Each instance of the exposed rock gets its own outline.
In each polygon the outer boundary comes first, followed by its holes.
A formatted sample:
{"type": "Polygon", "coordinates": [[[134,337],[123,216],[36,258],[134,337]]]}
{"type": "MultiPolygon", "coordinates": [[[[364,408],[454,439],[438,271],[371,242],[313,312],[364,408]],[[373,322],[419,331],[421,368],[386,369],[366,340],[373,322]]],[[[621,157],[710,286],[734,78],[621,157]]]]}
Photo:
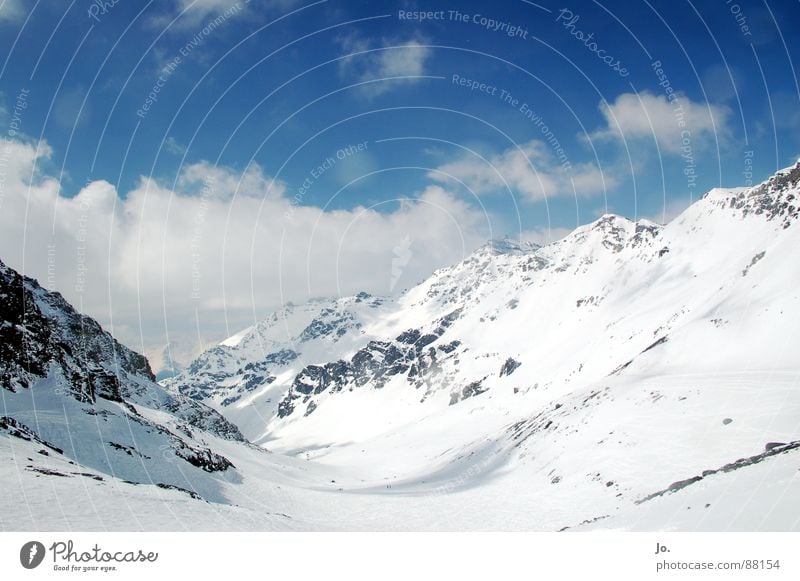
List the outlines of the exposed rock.
{"type": "Polygon", "coordinates": [[[511,375],[515,370],[521,366],[521,362],[517,361],[510,357],[503,363],[499,373],[500,377],[511,375]]]}

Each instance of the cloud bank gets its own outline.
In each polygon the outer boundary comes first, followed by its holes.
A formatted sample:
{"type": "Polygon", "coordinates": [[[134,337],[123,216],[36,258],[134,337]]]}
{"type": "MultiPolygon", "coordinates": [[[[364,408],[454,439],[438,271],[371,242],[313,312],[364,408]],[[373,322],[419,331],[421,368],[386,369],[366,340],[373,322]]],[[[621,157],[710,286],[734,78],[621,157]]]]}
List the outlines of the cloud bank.
{"type": "Polygon", "coordinates": [[[451,183],[454,179],[461,182],[477,195],[507,191],[518,192],[529,201],[538,201],[548,198],[567,196],[589,197],[618,186],[618,180],[609,169],[603,171],[592,163],[560,163],[544,141],[532,140],[517,146],[513,146],[498,154],[482,159],[472,154],[466,154],[455,160],[440,166],[428,174],[431,179],[444,183],[451,183]]]}
{"type": "Polygon", "coordinates": [[[242,173],[203,162],[183,167],[173,189],[154,179],[142,177],[136,187],[123,195],[108,181],[89,182],[74,196],[66,197],[57,180],[35,169],[51,155],[48,145],[0,140],[0,152],[6,162],[0,184],[0,259],[61,293],[79,309],[95,317],[131,347],[142,350],[166,343],[167,338],[184,342],[217,340],[250,324],[287,301],[300,302],[312,297],[348,295],[363,291],[385,295],[417,283],[435,269],[459,261],[489,236],[488,217],[439,186],[430,186],[409,201],[333,211],[294,203],[294,193],[253,165],[242,173]],[[398,273],[398,254],[402,253],[403,266],[398,273]]]}
{"type": "Polygon", "coordinates": [[[342,77],[355,82],[367,83],[359,87],[359,92],[370,99],[388,91],[398,83],[411,84],[420,81],[418,77],[426,75],[427,65],[432,55],[432,51],[424,45],[424,39],[413,37],[405,40],[393,39],[384,39],[378,48],[368,39],[354,35],[339,38],[339,43],[345,53],[361,53],[341,60],[339,64],[339,72],[342,77]],[[372,83],[368,81],[390,79],[372,83]]]}
{"type": "Polygon", "coordinates": [[[2,0],[0,3],[0,21],[12,21],[21,20],[25,15],[27,13],[23,4],[22,0],[2,0]]]}
{"type": "Polygon", "coordinates": [[[729,109],[725,106],[702,102],[694,102],[683,93],[674,92],[671,101],[664,95],[657,95],[646,91],[638,93],[627,93],[619,95],[613,103],[602,103],[600,109],[605,121],[605,127],[592,134],[593,139],[636,141],[643,139],[654,140],[658,145],[662,154],[678,155],[688,140],[696,146],[707,146],[715,142],[726,144],[732,135],[728,125],[730,114],[729,109]]]}

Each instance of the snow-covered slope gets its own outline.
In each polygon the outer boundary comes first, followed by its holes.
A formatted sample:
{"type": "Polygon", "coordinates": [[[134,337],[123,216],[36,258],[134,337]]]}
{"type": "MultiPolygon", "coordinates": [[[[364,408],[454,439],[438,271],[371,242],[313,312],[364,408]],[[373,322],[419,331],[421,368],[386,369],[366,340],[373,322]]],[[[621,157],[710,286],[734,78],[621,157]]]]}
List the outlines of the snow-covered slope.
{"type": "MultiPolygon", "coordinates": [[[[233,464],[208,446],[207,437],[243,442],[241,434],[235,426],[205,405],[178,394],[170,394],[156,383],[146,359],[119,344],[93,320],[77,313],[59,294],[46,291],[33,280],[22,276],[0,262],[0,373],[1,389],[0,430],[6,435],[37,443],[42,456],[62,459],[118,479],[133,483],[179,488],[207,499],[222,500],[213,474],[235,470],[233,464]]],[[[23,469],[45,474],[64,475],[57,469],[32,464],[23,469]]]]}
{"type": "MultiPolygon", "coordinates": [[[[372,318],[357,316],[359,333],[341,347],[327,342],[274,375],[268,391],[223,410],[255,442],[335,466],[364,467],[365,482],[378,478],[376,465],[385,468],[392,486],[430,492],[433,481],[449,482],[469,473],[463,486],[487,488],[482,473],[499,470],[510,486],[540,482],[551,493],[553,480],[576,496],[603,478],[582,465],[588,453],[616,475],[599,486],[614,506],[639,499],[678,480],[761,452],[770,441],[796,441],[797,384],[800,360],[792,346],[800,337],[800,267],[793,258],[800,242],[797,201],[800,167],[795,165],[755,188],[715,189],[666,226],[607,215],[546,247],[521,247],[506,241],[489,243],[461,263],[439,271],[398,298],[380,302],[372,318]],[[662,458],[662,470],[649,469],[654,458],[662,458]],[[645,405],[654,418],[642,422],[645,405]],[[271,406],[257,405],[267,393],[271,406]],[[752,407],[762,400],[765,408],[756,413],[752,407]]],[[[249,351],[235,366],[259,365],[265,351],[249,351]]],[[[185,372],[180,389],[188,391],[197,379],[185,372]]],[[[353,299],[339,299],[340,314],[355,305],[353,299]]],[[[599,500],[589,493],[586,510],[599,500]]]]}
{"type": "Polygon", "coordinates": [[[264,431],[265,420],[277,415],[277,408],[287,389],[286,384],[308,365],[330,358],[354,353],[375,336],[375,326],[380,324],[388,312],[382,299],[362,293],[354,297],[315,300],[304,305],[289,304],[259,323],[238,333],[205,352],[189,364],[183,372],[162,382],[173,392],[184,394],[218,409],[239,426],[250,441],[258,439],[264,431]]]}
{"type": "MultiPolygon", "coordinates": [[[[464,529],[556,530],[576,528],[790,530],[798,529],[800,440],[800,357],[795,346],[800,338],[800,283],[798,205],[800,163],[754,188],[715,189],[666,226],[608,215],[545,247],[522,247],[507,241],[491,242],[460,263],[442,270],[393,300],[364,295],[292,305],[201,355],[159,392],[144,362],[124,352],[121,366],[100,366],[120,379],[122,402],[102,397],[109,387],[75,388],[46,405],[51,412],[67,401],[65,417],[96,418],[77,407],[94,405],[125,415],[126,401],[150,421],[177,431],[189,409],[208,410],[185,444],[226,458],[236,467],[186,476],[196,487],[158,478],[217,502],[218,528],[459,530],[464,529]],[[209,409],[214,408],[257,446],[240,442],[209,409]],[[165,396],[181,403],[164,407],[165,396]]],[[[25,424],[32,437],[48,440],[35,419],[57,417],[40,413],[38,395],[66,382],[40,368],[28,369],[14,349],[2,353],[5,401],[15,401],[8,416],[25,424]]],[[[198,499],[179,510],[190,528],[206,528],[198,499]]],[[[95,442],[97,426],[78,423],[75,439],[95,442]]],[[[151,513],[152,500],[139,486],[135,502],[151,513]]],[[[163,519],[154,515],[141,526],[164,527],[163,519]]],[[[69,358],[55,367],[70,370],[69,358]]],[[[108,468],[87,462],[107,475],[108,468]]]]}
{"type": "Polygon", "coordinates": [[[796,185],[799,168],[777,174],[771,181],[754,189],[715,190],[665,227],[607,215],[546,247],[525,249],[489,244],[458,265],[441,270],[391,304],[383,303],[380,324],[370,326],[370,341],[356,351],[331,350],[293,376],[274,381],[273,394],[285,391],[275,416],[260,414],[266,425],[264,436],[282,446],[330,444],[381,434],[387,427],[414,421],[472,397],[508,397],[511,408],[534,406],[615,377],[683,373],[797,369],[798,359],[789,339],[796,336],[798,265],[791,259],[798,244],[796,185]]]}

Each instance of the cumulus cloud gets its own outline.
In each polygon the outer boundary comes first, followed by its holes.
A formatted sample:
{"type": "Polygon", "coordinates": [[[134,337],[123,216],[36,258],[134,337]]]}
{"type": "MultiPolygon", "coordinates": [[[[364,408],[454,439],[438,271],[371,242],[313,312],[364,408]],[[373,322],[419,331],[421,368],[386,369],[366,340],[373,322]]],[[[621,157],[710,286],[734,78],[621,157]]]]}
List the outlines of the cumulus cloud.
{"type": "Polygon", "coordinates": [[[675,98],[670,102],[665,95],[655,95],[647,91],[639,93],[626,93],[619,95],[613,103],[601,103],[600,109],[605,119],[605,127],[592,134],[592,138],[607,140],[612,139],[623,139],[628,142],[643,139],[656,140],[663,154],[679,154],[687,136],[694,146],[707,145],[715,140],[725,143],[730,139],[730,130],[728,126],[730,111],[724,106],[692,101],[684,93],[674,92],[675,98]]]}
{"type": "Polygon", "coordinates": [[[22,0],[0,0],[0,21],[14,21],[22,19],[26,13],[22,0]]]}
{"type": "Polygon", "coordinates": [[[374,97],[388,91],[394,83],[413,83],[419,81],[419,77],[426,74],[426,67],[431,55],[431,50],[424,46],[424,39],[414,37],[405,40],[397,39],[384,39],[378,48],[371,40],[354,35],[350,35],[339,39],[342,50],[348,53],[360,53],[342,60],[339,65],[340,74],[346,78],[361,82],[390,78],[394,80],[364,84],[359,89],[361,93],[369,97],[374,97]]]}
{"type": "MultiPolygon", "coordinates": [[[[152,17],[148,21],[151,26],[159,28],[169,25],[179,30],[189,26],[194,27],[204,24],[208,21],[220,17],[226,19],[230,17],[239,16],[249,11],[253,4],[242,0],[177,0],[169,7],[168,11],[152,17]],[[179,15],[181,16],[173,23],[171,22],[179,15]]],[[[289,0],[281,0],[281,4],[285,3],[289,0]]]]}
{"type": "Polygon", "coordinates": [[[169,153],[175,155],[184,155],[186,152],[186,147],[181,144],[172,136],[168,136],[164,144],[164,149],[169,153]]]}
{"type": "Polygon", "coordinates": [[[240,3],[238,0],[178,0],[178,5],[181,10],[186,9],[204,15],[220,13],[240,3]]]}
{"type": "Polygon", "coordinates": [[[493,155],[486,162],[469,153],[428,173],[429,177],[440,182],[461,181],[477,195],[499,192],[509,189],[520,194],[530,202],[560,196],[575,196],[586,197],[598,194],[619,184],[613,172],[607,169],[603,171],[592,163],[570,163],[564,156],[561,160],[553,154],[549,145],[539,140],[532,140],[518,146],[509,148],[499,154],[493,155]]]}
{"type": "Polygon", "coordinates": [[[133,190],[122,195],[107,181],[92,181],[71,198],[61,191],[58,181],[33,169],[51,154],[48,145],[0,140],[0,151],[7,162],[0,195],[0,260],[39,279],[45,287],[56,289],[83,311],[97,318],[131,347],[143,350],[165,344],[167,327],[170,340],[191,344],[219,339],[249,325],[286,301],[301,302],[311,297],[349,295],[363,290],[382,295],[417,283],[436,268],[459,261],[489,236],[486,216],[439,186],[430,186],[413,199],[397,204],[329,211],[294,203],[294,192],[253,164],[244,173],[202,162],[184,167],[174,189],[144,177],[133,190]],[[404,248],[403,260],[398,262],[398,248],[404,248]]]}

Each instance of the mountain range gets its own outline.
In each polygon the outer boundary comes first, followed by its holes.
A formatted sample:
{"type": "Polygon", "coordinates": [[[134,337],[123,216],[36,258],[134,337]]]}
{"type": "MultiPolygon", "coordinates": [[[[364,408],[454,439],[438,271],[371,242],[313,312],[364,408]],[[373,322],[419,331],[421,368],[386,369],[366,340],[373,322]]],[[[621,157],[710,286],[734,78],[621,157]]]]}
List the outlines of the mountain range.
{"type": "Polygon", "coordinates": [[[800,162],[755,187],[712,190],[665,226],[608,214],[545,247],[492,240],[458,264],[438,270],[420,284],[394,297],[350,296],[288,305],[208,350],[158,383],[147,360],[118,343],[92,319],[79,314],[62,297],[6,266],[0,267],[0,396],[0,464],[5,488],[0,519],[2,529],[243,530],[570,530],[575,529],[798,530],[800,371],[800,266],[794,257],[800,244],[800,162]]]}

